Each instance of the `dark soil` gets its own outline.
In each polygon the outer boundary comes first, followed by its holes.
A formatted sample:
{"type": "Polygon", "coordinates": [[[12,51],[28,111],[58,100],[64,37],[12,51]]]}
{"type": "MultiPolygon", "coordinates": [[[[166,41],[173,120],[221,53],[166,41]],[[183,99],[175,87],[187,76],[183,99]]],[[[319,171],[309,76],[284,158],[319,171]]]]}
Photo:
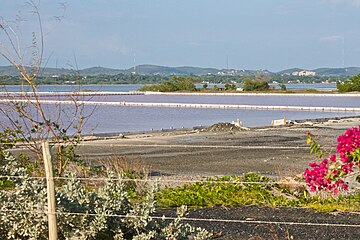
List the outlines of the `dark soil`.
{"type": "MultiPolygon", "coordinates": [[[[239,223],[199,221],[188,221],[192,226],[201,227],[213,232],[215,239],[232,239],[236,240],[255,239],[301,239],[306,240],[353,239],[351,240],[360,239],[360,213],[323,213],[301,208],[275,208],[250,206],[226,208],[220,207],[190,210],[188,218],[208,219],[246,220],[248,223],[239,223]],[[312,226],[311,223],[318,224],[316,223],[324,224],[321,226],[312,226]],[[268,222],[289,222],[288,224],[280,223],[265,223],[268,222]],[[337,226],[328,226],[325,224],[340,224],[337,226]],[[295,223],[302,223],[310,225],[298,225],[295,223]],[[254,222],[256,221],[264,221],[264,223],[254,222]],[[345,224],[354,226],[340,226],[345,224]]],[[[175,209],[162,209],[156,215],[175,216],[175,209]]]]}

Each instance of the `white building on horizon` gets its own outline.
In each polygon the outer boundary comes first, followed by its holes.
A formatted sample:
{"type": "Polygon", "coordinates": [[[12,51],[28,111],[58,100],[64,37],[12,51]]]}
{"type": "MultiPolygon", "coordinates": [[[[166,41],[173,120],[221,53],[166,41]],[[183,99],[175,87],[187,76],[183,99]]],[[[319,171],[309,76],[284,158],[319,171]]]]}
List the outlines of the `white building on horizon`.
{"type": "Polygon", "coordinates": [[[307,71],[303,70],[305,71],[300,71],[292,72],[292,74],[290,75],[297,76],[315,76],[316,74],[316,72],[312,71],[307,71]]]}

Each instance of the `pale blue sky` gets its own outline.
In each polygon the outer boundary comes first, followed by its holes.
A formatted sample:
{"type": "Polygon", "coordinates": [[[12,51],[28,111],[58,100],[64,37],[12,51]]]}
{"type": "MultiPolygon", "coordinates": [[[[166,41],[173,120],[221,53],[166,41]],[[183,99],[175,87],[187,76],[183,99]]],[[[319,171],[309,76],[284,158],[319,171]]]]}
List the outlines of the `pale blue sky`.
{"type": "MultiPolygon", "coordinates": [[[[192,66],[226,68],[226,60],[228,56],[229,68],[242,69],[268,69],[274,71],[295,67],[310,69],[321,67],[342,67],[344,60],[346,66],[360,66],[360,0],[154,0],[105,0],[101,1],[89,0],[67,0],[65,18],[60,22],[54,20],[53,16],[61,14],[57,0],[41,0],[40,5],[45,34],[45,56],[52,54],[48,66],[67,67],[68,62],[73,65],[75,54],[79,68],[98,66],[124,69],[132,66],[134,52],[136,57],[136,64],[151,64],[171,66],[192,66]]],[[[1,0],[0,15],[11,20],[21,8],[24,16],[29,15],[23,6],[24,1],[1,0]]],[[[25,47],[29,30],[36,29],[36,25],[30,15],[22,25],[22,36],[25,47]]]]}

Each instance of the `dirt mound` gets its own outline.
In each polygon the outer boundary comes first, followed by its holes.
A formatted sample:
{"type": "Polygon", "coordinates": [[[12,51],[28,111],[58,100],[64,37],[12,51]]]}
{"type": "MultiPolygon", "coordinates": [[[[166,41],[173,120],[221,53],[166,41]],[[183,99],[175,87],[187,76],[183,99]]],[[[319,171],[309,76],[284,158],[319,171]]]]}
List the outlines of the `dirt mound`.
{"type": "Polygon", "coordinates": [[[237,131],[242,131],[242,128],[234,125],[235,124],[229,123],[224,123],[220,122],[210,126],[211,127],[206,128],[206,131],[211,132],[220,132],[237,131]]]}

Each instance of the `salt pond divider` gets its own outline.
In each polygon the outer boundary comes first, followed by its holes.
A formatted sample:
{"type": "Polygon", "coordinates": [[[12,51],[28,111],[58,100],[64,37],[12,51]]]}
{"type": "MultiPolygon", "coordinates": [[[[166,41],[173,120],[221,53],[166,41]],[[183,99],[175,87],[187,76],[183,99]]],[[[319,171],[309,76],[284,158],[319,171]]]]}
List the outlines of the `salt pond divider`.
{"type": "MultiPolygon", "coordinates": [[[[307,111],[330,112],[360,112],[360,108],[346,107],[333,107],[311,106],[276,106],[254,105],[223,104],[203,104],[181,103],[168,103],[146,102],[124,102],[126,101],[118,102],[89,101],[72,101],[50,100],[37,100],[43,104],[73,104],[105,106],[119,106],[142,107],[161,107],[184,108],[200,108],[223,109],[233,109],[256,110],[270,110],[293,111],[307,111]]],[[[0,102],[26,102],[36,102],[36,100],[12,99],[0,99],[0,102]]]]}

